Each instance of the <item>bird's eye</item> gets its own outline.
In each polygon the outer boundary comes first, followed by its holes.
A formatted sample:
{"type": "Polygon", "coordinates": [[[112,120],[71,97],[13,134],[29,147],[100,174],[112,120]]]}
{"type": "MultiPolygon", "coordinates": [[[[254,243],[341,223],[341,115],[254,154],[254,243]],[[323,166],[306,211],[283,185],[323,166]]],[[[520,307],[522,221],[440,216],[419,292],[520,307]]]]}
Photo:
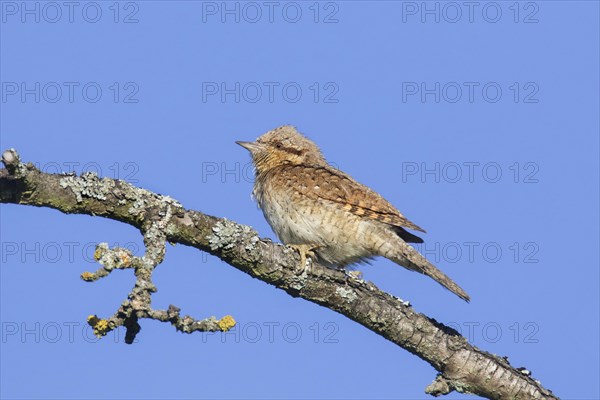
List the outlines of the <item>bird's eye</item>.
{"type": "Polygon", "coordinates": [[[283,148],[283,146],[281,142],[277,142],[279,143],[276,143],[276,148],[281,149],[283,148]]]}

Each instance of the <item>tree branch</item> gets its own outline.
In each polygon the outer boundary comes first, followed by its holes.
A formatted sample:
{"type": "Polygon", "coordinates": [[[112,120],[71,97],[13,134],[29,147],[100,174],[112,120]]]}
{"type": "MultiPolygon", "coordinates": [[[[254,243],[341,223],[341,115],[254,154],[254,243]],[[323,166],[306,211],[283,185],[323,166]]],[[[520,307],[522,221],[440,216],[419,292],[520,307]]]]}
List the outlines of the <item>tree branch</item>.
{"type": "Polygon", "coordinates": [[[479,395],[491,399],[557,399],[552,393],[531,377],[527,370],[513,368],[507,360],[473,346],[455,330],[413,310],[410,305],[352,274],[314,264],[300,265],[300,255],[291,248],[260,238],[254,229],[228,220],[185,209],[175,200],[134,186],[124,181],[98,177],[90,172],[81,176],[42,173],[31,164],[21,164],[18,154],[12,149],[3,153],[2,161],[7,168],[0,170],[0,202],[55,208],[63,212],[100,216],[123,222],[141,229],[146,249],[144,256],[138,258],[123,248],[109,249],[107,244],[99,244],[94,255],[102,266],[96,273],[84,272],[81,279],[92,281],[105,277],[115,268],[134,270],[137,280],[127,299],[112,317],[105,320],[92,315],[87,319],[99,337],[119,326],[127,327],[126,342],[131,343],[140,329],[139,319],[148,318],[170,323],[182,332],[228,330],[236,324],[230,315],[219,320],[213,317],[199,321],[188,316],[180,317],[178,308],[171,305],[167,311],[151,309],[151,294],[157,290],[152,281],[152,273],[164,258],[166,241],[189,245],[211,254],[253,277],[278,287],[294,297],[300,297],[340,313],[423,359],[439,371],[439,375],[426,389],[427,393],[437,396],[455,391],[479,395]]]}

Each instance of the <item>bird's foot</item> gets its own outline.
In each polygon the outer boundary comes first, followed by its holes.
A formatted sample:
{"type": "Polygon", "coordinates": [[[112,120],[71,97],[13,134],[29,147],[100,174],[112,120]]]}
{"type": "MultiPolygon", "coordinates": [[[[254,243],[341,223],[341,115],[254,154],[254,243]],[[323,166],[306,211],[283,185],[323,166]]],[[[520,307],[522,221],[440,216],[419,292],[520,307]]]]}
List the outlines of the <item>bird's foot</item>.
{"type": "Polygon", "coordinates": [[[345,270],[346,274],[352,278],[356,280],[362,280],[363,278],[363,274],[361,271],[355,270],[345,270]]]}
{"type": "Polygon", "coordinates": [[[289,244],[288,246],[293,248],[299,253],[301,258],[300,265],[304,271],[308,266],[307,262],[309,257],[311,260],[311,265],[316,258],[316,253],[313,251],[322,246],[314,244],[289,244]]]}

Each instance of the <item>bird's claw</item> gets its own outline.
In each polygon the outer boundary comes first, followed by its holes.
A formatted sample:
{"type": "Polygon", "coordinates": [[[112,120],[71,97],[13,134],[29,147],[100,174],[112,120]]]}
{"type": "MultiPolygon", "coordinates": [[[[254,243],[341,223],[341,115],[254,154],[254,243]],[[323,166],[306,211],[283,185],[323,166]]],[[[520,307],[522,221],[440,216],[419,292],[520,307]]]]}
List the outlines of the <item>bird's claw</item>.
{"type": "Polygon", "coordinates": [[[357,270],[349,270],[351,271],[345,270],[346,274],[352,278],[356,280],[362,280],[363,278],[363,274],[361,271],[357,270]]]}
{"type": "Polygon", "coordinates": [[[301,258],[300,265],[304,271],[308,266],[307,262],[309,257],[311,260],[311,265],[317,257],[315,252],[313,251],[322,246],[318,245],[312,244],[290,244],[288,246],[296,250],[299,254],[301,258]]]}

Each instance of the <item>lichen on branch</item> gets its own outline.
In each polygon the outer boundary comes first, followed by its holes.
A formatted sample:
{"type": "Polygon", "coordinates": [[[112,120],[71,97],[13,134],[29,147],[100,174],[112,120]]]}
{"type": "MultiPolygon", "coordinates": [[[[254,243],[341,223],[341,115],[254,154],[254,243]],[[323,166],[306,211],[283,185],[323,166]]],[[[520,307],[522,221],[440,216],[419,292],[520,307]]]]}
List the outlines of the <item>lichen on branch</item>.
{"type": "Polygon", "coordinates": [[[180,309],[172,305],[166,310],[156,310],[151,307],[151,296],[157,290],[152,281],[153,270],[164,260],[167,241],[191,246],[214,255],[241,271],[276,287],[295,297],[300,297],[344,315],[426,361],[440,373],[425,391],[437,397],[455,391],[474,394],[491,399],[558,399],[533,378],[528,370],[511,366],[507,358],[491,354],[472,345],[456,331],[414,310],[408,303],[378,289],[373,283],[362,280],[358,275],[312,263],[309,268],[299,262],[301,258],[296,250],[259,237],[255,230],[250,227],[185,208],[170,197],[156,194],[123,181],[86,174],[81,176],[43,173],[31,164],[24,164],[14,149],[3,152],[2,161],[6,168],[0,170],[0,202],[53,208],[68,214],[74,213],[98,216],[126,223],[139,229],[144,238],[145,252],[140,258],[121,248],[110,249],[105,243],[97,246],[96,257],[101,266],[96,272],[84,272],[81,279],[91,282],[107,276],[116,269],[133,269],[136,279],[135,285],[114,315],[107,318],[89,317],[88,322],[99,337],[120,326],[126,329],[125,341],[132,344],[140,329],[139,319],[152,319],[170,323],[179,331],[187,333],[198,331],[227,331],[236,324],[231,315],[219,319],[212,317],[200,320],[180,315],[180,309]]]}

